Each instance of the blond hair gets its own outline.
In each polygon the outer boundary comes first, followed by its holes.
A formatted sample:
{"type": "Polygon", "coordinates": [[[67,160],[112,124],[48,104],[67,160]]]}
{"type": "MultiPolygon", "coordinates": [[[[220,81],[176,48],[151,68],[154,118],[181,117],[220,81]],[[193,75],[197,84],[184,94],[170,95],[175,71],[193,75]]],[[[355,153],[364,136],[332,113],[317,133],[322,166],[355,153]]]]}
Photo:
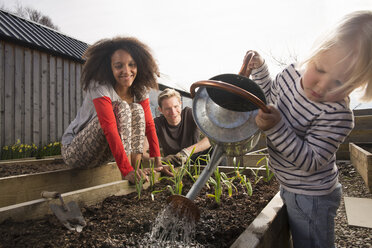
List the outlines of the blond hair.
{"type": "Polygon", "coordinates": [[[349,51],[343,60],[348,60],[352,61],[346,71],[349,76],[346,82],[341,87],[337,89],[337,92],[344,92],[351,93],[354,89],[361,88],[364,90],[364,94],[361,98],[362,101],[368,101],[372,100],[372,20],[372,11],[356,11],[347,15],[332,32],[328,33],[314,49],[308,59],[307,59],[301,64],[304,65],[313,62],[326,52],[334,48],[339,48],[341,47],[349,51]]]}
{"type": "Polygon", "coordinates": [[[181,97],[180,93],[173,89],[167,88],[166,87],[158,96],[158,104],[161,109],[162,105],[162,102],[163,100],[174,96],[181,102],[181,97]]]}

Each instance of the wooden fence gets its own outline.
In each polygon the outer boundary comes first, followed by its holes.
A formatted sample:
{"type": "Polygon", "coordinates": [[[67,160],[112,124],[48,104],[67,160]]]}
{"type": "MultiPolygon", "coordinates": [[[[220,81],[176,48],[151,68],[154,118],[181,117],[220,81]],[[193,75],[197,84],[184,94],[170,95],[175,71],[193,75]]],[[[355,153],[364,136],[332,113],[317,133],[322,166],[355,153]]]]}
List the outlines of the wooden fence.
{"type": "Polygon", "coordinates": [[[18,139],[25,144],[29,144],[44,145],[56,141],[60,141],[63,133],[71,121],[75,118],[77,111],[83,101],[82,91],[80,87],[80,79],[82,64],[78,62],[39,51],[6,42],[0,40],[0,147],[14,144],[18,139]]]}

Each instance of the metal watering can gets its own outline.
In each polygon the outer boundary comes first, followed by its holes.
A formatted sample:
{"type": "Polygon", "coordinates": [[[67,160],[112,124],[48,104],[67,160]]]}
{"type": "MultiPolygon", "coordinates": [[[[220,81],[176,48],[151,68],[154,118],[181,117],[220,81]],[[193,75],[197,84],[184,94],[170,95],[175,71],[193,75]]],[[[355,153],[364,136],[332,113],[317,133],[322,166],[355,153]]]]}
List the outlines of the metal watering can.
{"type": "Polygon", "coordinates": [[[180,195],[174,195],[169,197],[167,201],[179,215],[184,216],[197,222],[201,216],[198,208],[193,201],[222,160],[224,156],[238,156],[243,155],[255,147],[260,137],[260,131],[255,122],[255,118],[259,108],[265,112],[269,112],[264,94],[259,86],[247,77],[235,74],[223,74],[214,77],[209,80],[199,81],[191,85],[190,91],[193,99],[193,114],[195,122],[199,128],[209,139],[214,148],[210,161],[185,197],[180,195]]]}

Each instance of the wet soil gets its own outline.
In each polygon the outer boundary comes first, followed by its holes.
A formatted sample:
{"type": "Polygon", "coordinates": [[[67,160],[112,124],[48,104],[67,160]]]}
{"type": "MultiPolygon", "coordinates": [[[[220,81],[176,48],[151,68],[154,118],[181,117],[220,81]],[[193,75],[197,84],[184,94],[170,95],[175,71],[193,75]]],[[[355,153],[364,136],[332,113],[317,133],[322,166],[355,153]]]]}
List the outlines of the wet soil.
{"type": "MultiPolygon", "coordinates": [[[[87,206],[80,208],[88,224],[81,233],[67,230],[54,215],[49,215],[42,219],[19,222],[15,222],[9,219],[0,224],[0,247],[112,247],[151,247],[144,238],[148,235],[158,214],[166,207],[166,199],[172,194],[166,189],[167,180],[162,180],[151,189],[143,190],[139,200],[136,192],[125,196],[112,196],[107,198],[101,203],[91,206],[87,206]],[[155,196],[153,201],[150,193],[154,190],[163,190],[155,196]]],[[[201,211],[201,217],[195,229],[194,247],[229,247],[249,225],[278,191],[278,184],[274,178],[268,183],[261,180],[256,185],[252,183],[253,195],[249,196],[243,186],[237,184],[232,196],[228,197],[226,186],[220,204],[216,204],[214,198],[207,198],[206,194],[214,194],[214,188],[205,187],[194,201],[201,211]]],[[[185,177],[183,194],[187,193],[192,184],[191,180],[185,177]]],[[[1,176],[5,176],[4,169],[1,169],[1,176]]],[[[27,171],[27,167],[19,170],[27,171]]],[[[254,181],[253,176],[249,180],[254,181]]],[[[8,174],[14,175],[14,172],[8,174]]]]}

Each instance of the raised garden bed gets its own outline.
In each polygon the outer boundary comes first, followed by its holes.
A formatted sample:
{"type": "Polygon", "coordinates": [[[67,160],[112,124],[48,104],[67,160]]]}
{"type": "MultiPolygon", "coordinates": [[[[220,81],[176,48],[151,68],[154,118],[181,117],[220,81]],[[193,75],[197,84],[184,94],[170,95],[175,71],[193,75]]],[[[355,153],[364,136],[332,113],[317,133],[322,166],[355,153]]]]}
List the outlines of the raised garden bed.
{"type": "Polygon", "coordinates": [[[351,162],[363,179],[367,187],[372,194],[372,143],[350,143],[349,146],[351,162]]]}
{"type": "MultiPolygon", "coordinates": [[[[166,199],[171,195],[167,190],[155,195],[155,201],[151,200],[150,189],[143,191],[141,199],[137,199],[137,194],[125,192],[122,196],[104,196],[111,193],[106,191],[101,197],[100,202],[87,201],[82,193],[103,185],[99,185],[88,188],[64,193],[65,201],[74,200],[78,202],[86,219],[88,224],[81,233],[71,232],[63,227],[47,208],[47,202],[42,199],[32,200],[44,202],[44,210],[50,213],[45,217],[31,220],[17,221],[7,219],[0,226],[1,247],[132,247],[145,246],[147,241],[143,239],[149,232],[156,217],[165,205],[166,199]]],[[[287,225],[283,221],[282,203],[278,195],[274,198],[274,203],[263,212],[256,222],[252,222],[278,191],[278,184],[273,178],[268,185],[261,180],[257,185],[253,185],[253,196],[246,195],[242,187],[230,199],[225,192],[220,205],[216,204],[212,198],[206,198],[205,194],[215,192],[205,187],[195,201],[201,212],[201,220],[196,228],[196,242],[206,247],[228,247],[233,244],[235,240],[248,239],[252,241],[234,244],[234,247],[271,247],[271,240],[289,240],[285,235],[286,231],[277,231],[283,229],[288,231],[287,225]],[[266,223],[279,223],[280,228],[270,229],[274,226],[266,223]],[[243,232],[251,222],[250,231],[243,232]],[[272,233],[276,233],[275,237],[270,237],[272,233]],[[241,238],[237,239],[241,233],[241,238]]],[[[191,182],[185,182],[184,190],[185,194],[191,186],[191,182]]],[[[156,185],[157,189],[161,189],[165,187],[164,181],[156,185]]],[[[128,182],[121,180],[118,181],[119,189],[128,182]]],[[[134,191],[135,186],[127,185],[134,191]]],[[[93,190],[89,195],[95,195],[93,190]]],[[[255,180],[251,176],[251,181],[255,180]]]]}

